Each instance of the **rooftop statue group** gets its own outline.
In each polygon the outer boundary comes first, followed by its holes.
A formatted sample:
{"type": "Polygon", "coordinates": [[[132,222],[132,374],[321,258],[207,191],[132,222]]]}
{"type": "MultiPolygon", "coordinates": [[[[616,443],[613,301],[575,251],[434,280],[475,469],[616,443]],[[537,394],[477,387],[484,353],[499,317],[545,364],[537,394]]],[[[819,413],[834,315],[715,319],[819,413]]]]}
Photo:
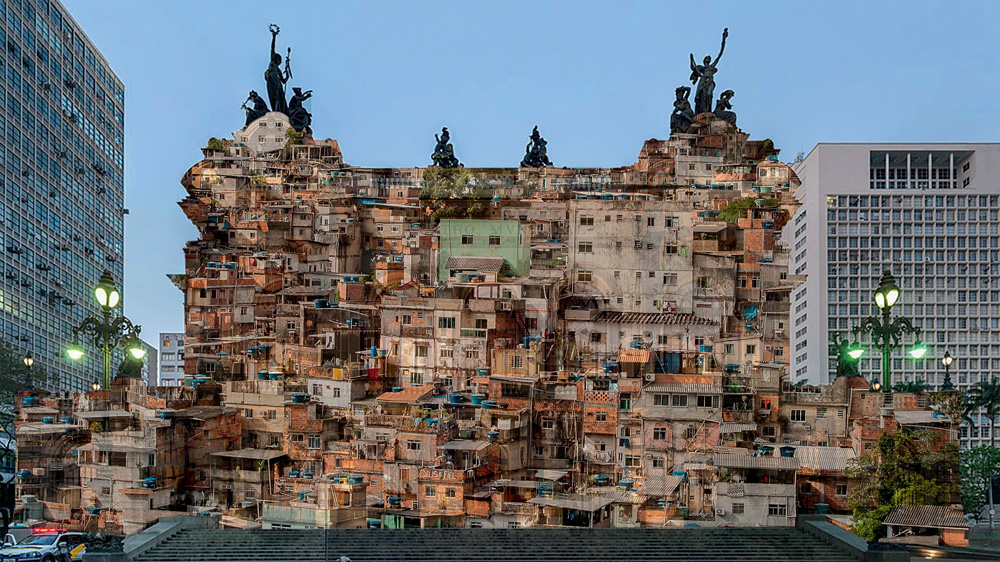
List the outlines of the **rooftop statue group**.
{"type": "Polygon", "coordinates": [[[432,167],[447,168],[454,168],[463,167],[455,155],[453,146],[450,142],[450,136],[447,127],[443,127],[440,137],[435,133],[436,145],[433,153],[431,156],[433,162],[432,167]]]}
{"type": "MultiPolygon", "coordinates": [[[[280,28],[272,23],[269,27],[272,38],[271,42],[270,63],[264,74],[270,107],[270,111],[282,113],[288,116],[290,125],[298,132],[311,133],[311,113],[305,109],[303,102],[312,96],[312,90],[303,91],[300,87],[293,87],[293,96],[287,102],[285,87],[292,74],[290,66],[290,57],[291,47],[287,49],[284,68],[281,67],[282,56],[275,51],[276,37],[280,32],[280,28]]],[[[242,107],[246,113],[245,127],[268,112],[268,104],[256,91],[250,90],[248,99],[244,102],[242,107]]]]}
{"type": "MultiPolygon", "coordinates": [[[[547,142],[541,136],[536,125],[532,132],[526,147],[526,154],[520,164],[521,167],[539,168],[553,166],[547,155],[547,142]]],[[[450,136],[447,127],[443,127],[440,136],[435,134],[436,144],[434,152],[431,156],[433,162],[431,167],[448,168],[464,167],[455,156],[453,146],[450,142],[450,136]]]]}
{"type": "Polygon", "coordinates": [[[671,133],[685,132],[694,122],[696,114],[711,113],[736,127],[737,118],[736,113],[732,111],[732,105],[730,101],[734,95],[734,90],[725,90],[716,102],[713,111],[712,104],[715,87],[714,77],[717,71],[717,66],[723,54],[728,34],[728,27],[723,31],[721,50],[713,62],[711,55],[705,56],[701,65],[696,63],[693,52],[690,56],[691,75],[690,79],[695,88],[695,105],[693,110],[689,100],[691,92],[691,88],[687,86],[678,87],[675,91],[674,109],[670,121],[670,127],[671,133]]]}
{"type": "Polygon", "coordinates": [[[553,166],[547,155],[547,142],[541,137],[536,124],[533,130],[526,148],[526,154],[519,166],[531,168],[537,168],[553,166]]]}

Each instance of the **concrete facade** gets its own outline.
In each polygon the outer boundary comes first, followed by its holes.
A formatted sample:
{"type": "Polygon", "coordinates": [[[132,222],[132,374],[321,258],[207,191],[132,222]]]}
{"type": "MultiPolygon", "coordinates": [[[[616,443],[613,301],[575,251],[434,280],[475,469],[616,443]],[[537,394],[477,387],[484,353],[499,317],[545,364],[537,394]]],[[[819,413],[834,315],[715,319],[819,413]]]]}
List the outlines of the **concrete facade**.
{"type": "MultiPolygon", "coordinates": [[[[102,368],[102,354],[85,338],[79,342],[86,354],[79,362],[66,359],[65,352],[72,330],[88,316],[101,314],[92,290],[105,269],[110,271],[119,286],[123,286],[124,220],[124,86],[94,44],[59,1],[28,0],[0,5],[0,39],[6,47],[0,55],[0,66],[5,76],[0,121],[6,125],[0,139],[4,175],[0,192],[4,207],[4,224],[0,232],[0,338],[35,358],[36,366],[53,375],[44,385],[51,390],[87,391],[102,368]]],[[[123,358],[118,351],[114,365],[123,358]]]]}
{"type": "Polygon", "coordinates": [[[160,333],[159,338],[159,346],[157,375],[155,386],[179,386],[184,378],[184,362],[185,350],[183,333],[160,333]]]}
{"type": "MultiPolygon", "coordinates": [[[[893,382],[923,380],[935,389],[943,382],[944,368],[940,360],[946,350],[953,356],[952,379],[960,390],[990,378],[1000,369],[1000,285],[997,281],[1000,237],[1000,144],[819,144],[795,170],[803,181],[795,197],[802,205],[783,234],[791,247],[790,273],[807,277],[792,293],[791,372],[793,379],[825,384],[832,378],[836,362],[827,349],[833,333],[846,338],[860,319],[878,313],[871,299],[883,270],[891,270],[903,292],[892,314],[912,318],[929,350],[924,360],[912,361],[901,348],[892,359],[893,382]]],[[[870,380],[879,370],[880,355],[871,348],[861,360],[861,372],[870,380]]],[[[963,429],[963,443],[971,445],[986,443],[988,429],[963,429]]]]}

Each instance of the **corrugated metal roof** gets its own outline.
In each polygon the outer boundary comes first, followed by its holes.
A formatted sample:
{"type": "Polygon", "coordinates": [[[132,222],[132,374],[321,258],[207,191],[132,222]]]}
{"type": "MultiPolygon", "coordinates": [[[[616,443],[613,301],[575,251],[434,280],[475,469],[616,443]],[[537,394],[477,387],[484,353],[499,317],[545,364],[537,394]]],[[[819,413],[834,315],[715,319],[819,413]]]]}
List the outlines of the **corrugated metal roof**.
{"type": "Polygon", "coordinates": [[[286,456],[285,452],[278,450],[271,450],[247,448],[235,451],[227,451],[211,453],[210,456],[246,459],[263,460],[269,460],[281,457],[286,456]]]}
{"type": "Polygon", "coordinates": [[[601,315],[600,319],[610,323],[633,324],[685,325],[717,325],[717,322],[709,319],[696,316],[692,314],[666,313],[646,313],[626,312],[606,311],[601,315]]]}
{"type": "Polygon", "coordinates": [[[644,387],[644,392],[651,393],[685,393],[689,394],[700,393],[708,394],[715,393],[721,393],[722,389],[721,385],[690,383],[654,383],[644,387]]]}
{"type": "Polygon", "coordinates": [[[741,455],[737,454],[721,454],[716,456],[715,463],[716,466],[731,468],[758,469],[789,470],[796,470],[799,466],[799,460],[793,457],[741,455]]]}
{"type": "Polygon", "coordinates": [[[757,424],[755,423],[724,422],[720,424],[720,434],[730,434],[745,431],[757,431],[757,424]]]}
{"type": "Polygon", "coordinates": [[[568,473],[568,471],[552,469],[536,469],[535,474],[536,478],[547,480],[556,481],[560,480],[565,477],[568,473]]]}
{"type": "Polygon", "coordinates": [[[458,439],[449,441],[444,444],[436,446],[439,449],[469,451],[478,451],[487,448],[489,445],[489,441],[479,440],[464,440],[458,439]]]}
{"type": "Polygon", "coordinates": [[[578,494],[558,494],[552,497],[538,496],[527,501],[529,503],[545,506],[559,507],[569,509],[592,512],[596,511],[614,502],[611,498],[578,494]]]}
{"type": "Polygon", "coordinates": [[[682,481],[682,477],[671,475],[667,476],[659,475],[655,475],[647,478],[643,484],[638,488],[636,492],[641,495],[657,497],[663,497],[671,495],[677,488],[682,481]]]}
{"type": "Polygon", "coordinates": [[[795,448],[794,458],[798,459],[802,467],[814,470],[831,471],[843,471],[850,460],[856,458],[856,453],[853,448],[839,447],[801,446],[795,448]]]}
{"type": "Polygon", "coordinates": [[[963,511],[948,506],[912,505],[898,505],[893,510],[883,521],[883,525],[908,526],[934,528],[953,528],[968,529],[968,524],[964,518],[963,511]]]}
{"type": "Polygon", "coordinates": [[[638,504],[643,503],[647,497],[634,492],[623,490],[614,490],[616,491],[601,492],[599,496],[612,500],[612,503],[623,503],[638,504]]]}
{"type": "Polygon", "coordinates": [[[512,487],[521,488],[538,489],[541,483],[540,481],[526,480],[498,479],[491,484],[492,487],[512,487]]]}
{"type": "Polygon", "coordinates": [[[693,232],[698,233],[716,233],[726,229],[730,225],[727,223],[701,223],[693,226],[693,232]]]}
{"type": "Polygon", "coordinates": [[[928,424],[945,424],[950,423],[948,418],[937,412],[925,410],[905,411],[907,410],[899,410],[894,412],[894,416],[897,422],[903,425],[928,424]]]}
{"type": "Polygon", "coordinates": [[[448,258],[445,268],[449,270],[471,270],[484,272],[497,273],[503,268],[505,260],[501,257],[483,257],[461,256],[452,256],[448,258]]]}

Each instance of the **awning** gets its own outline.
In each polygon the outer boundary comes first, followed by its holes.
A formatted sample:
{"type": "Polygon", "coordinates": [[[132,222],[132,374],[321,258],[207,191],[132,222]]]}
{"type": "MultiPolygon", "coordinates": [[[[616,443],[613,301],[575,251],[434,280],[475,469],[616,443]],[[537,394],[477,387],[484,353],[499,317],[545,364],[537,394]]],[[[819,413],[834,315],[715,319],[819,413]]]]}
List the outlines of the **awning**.
{"type": "Polygon", "coordinates": [[[556,481],[560,480],[565,477],[568,473],[568,471],[551,469],[537,469],[535,472],[536,477],[543,480],[547,480],[556,481]]]}

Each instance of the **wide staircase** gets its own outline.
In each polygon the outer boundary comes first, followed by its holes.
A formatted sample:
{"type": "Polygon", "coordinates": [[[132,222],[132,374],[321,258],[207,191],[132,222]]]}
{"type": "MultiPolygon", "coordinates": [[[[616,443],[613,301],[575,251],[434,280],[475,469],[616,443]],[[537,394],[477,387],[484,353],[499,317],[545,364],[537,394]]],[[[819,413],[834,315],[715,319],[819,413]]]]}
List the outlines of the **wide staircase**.
{"type": "Polygon", "coordinates": [[[856,561],[847,553],[796,528],[568,529],[426,529],[378,530],[356,529],[312,530],[183,530],[135,558],[136,562],[234,562],[257,561],[280,562],[336,561],[344,555],[354,562],[573,562],[578,561],[611,562],[698,561],[778,562],[783,561],[827,562],[856,561]]]}

